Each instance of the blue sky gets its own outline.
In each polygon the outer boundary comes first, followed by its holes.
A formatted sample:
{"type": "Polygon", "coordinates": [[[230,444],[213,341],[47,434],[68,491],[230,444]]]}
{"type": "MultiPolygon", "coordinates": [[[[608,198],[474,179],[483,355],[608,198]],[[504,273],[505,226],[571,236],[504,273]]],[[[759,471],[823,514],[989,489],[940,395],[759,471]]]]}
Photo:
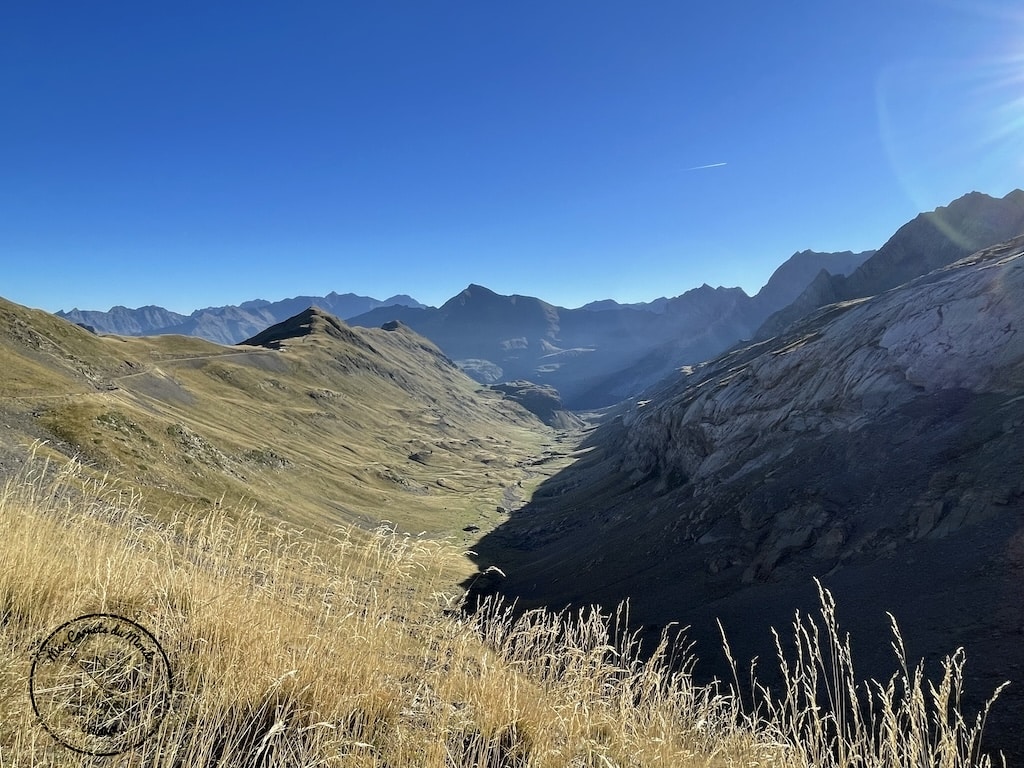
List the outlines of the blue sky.
{"type": "Polygon", "coordinates": [[[472,282],[569,306],[600,298],[634,301],[681,293],[704,282],[757,290],[793,251],[876,248],[905,221],[974,189],[1001,196],[1024,183],[1024,12],[1017,3],[928,0],[652,2],[563,1],[365,2],[53,2],[7,3],[0,14],[0,296],[48,310],[158,304],[180,311],[253,299],[348,291],[380,297],[402,292],[437,305],[472,282]]]}

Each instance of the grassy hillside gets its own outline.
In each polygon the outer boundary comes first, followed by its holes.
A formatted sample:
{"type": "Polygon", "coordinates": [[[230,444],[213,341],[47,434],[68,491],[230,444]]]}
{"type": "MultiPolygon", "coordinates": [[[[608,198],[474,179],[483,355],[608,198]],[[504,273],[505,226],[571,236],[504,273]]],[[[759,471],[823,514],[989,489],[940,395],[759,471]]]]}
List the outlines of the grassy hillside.
{"type": "MultiPolygon", "coordinates": [[[[598,614],[556,617],[536,613],[516,619],[511,611],[492,604],[469,620],[456,610],[459,599],[445,574],[458,549],[383,528],[369,535],[358,528],[338,528],[326,539],[234,509],[210,515],[152,514],[135,498],[87,480],[72,463],[57,470],[34,460],[0,492],[0,766],[130,765],[135,766],[365,766],[403,768],[566,766],[601,768],[664,766],[963,766],[975,764],[975,727],[957,712],[962,655],[947,661],[945,677],[932,689],[913,670],[873,692],[874,717],[865,721],[848,697],[865,698],[855,686],[827,595],[821,632],[802,621],[798,644],[788,650],[789,696],[745,711],[726,686],[696,687],[685,662],[670,668],[668,646],[647,663],[637,660],[635,643],[598,614]],[[32,662],[48,632],[69,619],[91,613],[114,613],[137,622],[153,633],[167,655],[174,687],[155,729],[139,746],[112,758],[91,758],[67,749],[46,734],[28,699],[32,662]],[[844,716],[832,719],[812,705],[816,694],[835,703],[844,716]]],[[[102,698],[89,684],[93,676],[79,659],[66,697],[56,690],[47,712],[61,711],[67,739],[110,710],[89,707],[102,698]]]]}
{"type": "Polygon", "coordinates": [[[55,454],[80,458],[91,471],[108,473],[126,488],[142,488],[162,509],[188,505],[205,510],[255,499],[263,512],[304,526],[321,527],[356,521],[372,526],[384,518],[407,530],[452,535],[471,525],[485,530],[503,519],[498,507],[509,508],[525,497],[541,478],[537,459],[565,452],[556,435],[519,406],[474,384],[432,345],[405,328],[352,330],[321,313],[313,313],[304,327],[283,327],[267,346],[225,347],[189,337],[166,336],[149,338],[99,337],[52,316],[0,301],[0,406],[7,448],[43,439],[55,454]]]}

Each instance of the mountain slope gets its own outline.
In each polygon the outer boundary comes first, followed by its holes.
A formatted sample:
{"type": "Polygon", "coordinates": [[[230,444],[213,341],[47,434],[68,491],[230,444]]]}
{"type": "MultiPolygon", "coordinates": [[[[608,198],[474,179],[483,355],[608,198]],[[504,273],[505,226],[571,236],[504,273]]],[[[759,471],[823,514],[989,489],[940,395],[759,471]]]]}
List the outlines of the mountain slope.
{"type": "MultiPolygon", "coordinates": [[[[1024,712],[1024,605],[1019,598],[1024,562],[1024,493],[1020,465],[1024,446],[1024,237],[985,251],[873,298],[832,305],[813,314],[781,336],[747,346],[676,376],[593,433],[587,457],[543,485],[530,505],[477,545],[481,566],[495,565],[508,575],[497,587],[528,605],[630,601],[632,618],[654,630],[675,621],[688,626],[702,660],[713,659],[721,617],[738,660],[773,655],[768,626],[783,627],[793,607],[814,608],[814,576],[834,590],[864,675],[887,676],[886,610],[896,615],[913,654],[935,659],[961,645],[969,650],[970,692],[984,696],[1009,676],[1014,682],[993,714],[992,737],[1013,754],[1024,754],[1019,722],[1024,712]]],[[[727,666],[710,661],[701,672],[729,677],[727,666]]]]}
{"type": "Polygon", "coordinates": [[[818,307],[838,301],[872,296],[900,285],[914,278],[951,263],[972,253],[1024,233],[1024,191],[1017,189],[1002,198],[994,198],[975,191],[931,212],[921,214],[903,226],[876,252],[847,277],[836,275],[826,279],[819,276],[792,304],[767,319],[754,338],[762,339],[781,332],[789,325],[818,307]]]}
{"type": "Polygon", "coordinates": [[[706,284],[667,301],[662,311],[662,340],[652,333],[654,341],[628,363],[612,370],[597,372],[576,398],[576,402],[585,406],[601,406],[636,395],[684,365],[700,362],[715,356],[742,339],[749,338],[753,332],[768,316],[800,294],[816,279],[830,279],[832,275],[842,276],[852,271],[874,252],[824,253],[805,251],[795,254],[776,270],[762,289],[752,298],[738,288],[712,288],[706,284]]]}
{"type": "Polygon", "coordinates": [[[526,469],[534,457],[552,444],[553,434],[519,405],[472,382],[432,344],[400,324],[376,329],[353,329],[320,310],[309,310],[238,347],[224,347],[196,338],[169,336],[137,338],[95,335],[51,315],[0,301],[0,360],[5,370],[0,399],[7,434],[4,444],[11,456],[34,440],[48,440],[47,449],[66,456],[79,456],[97,472],[108,472],[169,508],[183,504],[206,508],[241,499],[258,499],[265,512],[323,529],[345,521],[391,521],[409,530],[454,533],[471,524],[481,528],[499,521],[497,509],[527,492],[540,470],[526,469]]]}

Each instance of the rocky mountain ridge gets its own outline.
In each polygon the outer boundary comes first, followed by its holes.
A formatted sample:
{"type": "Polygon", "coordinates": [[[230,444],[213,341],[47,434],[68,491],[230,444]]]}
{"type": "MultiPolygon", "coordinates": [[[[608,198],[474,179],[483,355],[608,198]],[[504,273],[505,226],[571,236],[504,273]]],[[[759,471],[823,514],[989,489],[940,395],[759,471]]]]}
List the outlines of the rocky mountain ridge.
{"type": "MultiPolygon", "coordinates": [[[[874,298],[831,305],[793,328],[784,337],[743,349],[696,368],[623,414],[622,422],[628,436],[623,446],[620,469],[636,479],[674,475],[686,478],[697,495],[723,481],[732,482],[788,456],[796,439],[819,439],[834,433],[853,433],[871,424],[891,419],[916,400],[951,393],[965,399],[983,394],[1013,399],[1024,387],[1024,334],[1020,333],[1022,315],[1016,299],[1024,293],[1024,237],[979,253],[874,298]]],[[[993,497],[1013,496],[1024,489],[1016,479],[1009,488],[992,488],[993,497]]]]}
{"type": "MultiPolygon", "coordinates": [[[[986,247],[1024,228],[1024,192],[1017,191],[999,200],[976,192],[905,224],[878,252],[825,254],[805,251],[792,255],[754,297],[737,288],[702,286],[645,307],[628,307],[606,302],[574,310],[558,307],[535,297],[498,294],[474,283],[438,308],[396,305],[376,308],[353,317],[330,307],[353,298],[331,294],[322,301],[307,296],[276,303],[248,302],[239,307],[203,310],[163,331],[206,336],[220,341],[251,337],[269,323],[272,311],[287,310],[289,317],[315,302],[331,313],[347,317],[348,324],[375,328],[397,320],[430,339],[477,382],[530,381],[556,390],[566,408],[576,410],[601,409],[646,390],[683,366],[701,363],[747,338],[770,336],[821,305],[896,286],[915,275],[966,255],[966,248],[986,247]]],[[[118,315],[127,330],[137,329],[137,318],[118,315]]],[[[147,308],[146,314],[160,321],[159,308],[147,308]]]]}
{"type": "Polygon", "coordinates": [[[1024,231],[1024,191],[1016,189],[999,199],[977,192],[971,192],[945,206],[919,215],[899,229],[879,250],[848,274],[818,275],[799,296],[793,297],[792,303],[769,318],[757,332],[754,338],[766,338],[782,331],[790,324],[817,308],[831,303],[876,295],[989,246],[1012,238],[1024,231]]]}
{"type": "Polygon", "coordinates": [[[314,305],[357,326],[376,327],[397,319],[432,340],[481,384],[527,380],[556,389],[568,408],[583,409],[607,406],[652,384],[679,365],[705,359],[747,336],[769,315],[802,290],[818,272],[848,272],[871,254],[829,254],[804,251],[788,259],[753,298],[738,288],[701,286],[674,297],[625,306],[612,301],[595,302],[578,309],[565,309],[531,296],[503,296],[473,283],[439,308],[425,307],[409,297],[397,296],[383,302],[350,294],[292,298],[276,302],[257,300],[235,306],[206,308],[185,316],[152,306],[133,310],[117,306],[106,312],[73,311],[57,315],[100,332],[127,335],[179,334],[197,336],[225,344],[237,343],[314,305]]]}

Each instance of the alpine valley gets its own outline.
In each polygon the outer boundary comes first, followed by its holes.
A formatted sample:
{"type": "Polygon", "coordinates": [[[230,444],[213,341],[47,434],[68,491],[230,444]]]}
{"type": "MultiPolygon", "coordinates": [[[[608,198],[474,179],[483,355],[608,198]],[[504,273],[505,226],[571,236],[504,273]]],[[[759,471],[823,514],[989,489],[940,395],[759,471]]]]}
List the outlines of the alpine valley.
{"type": "Polygon", "coordinates": [[[968,713],[1009,679],[989,718],[986,747],[1024,760],[1024,222],[1024,191],[1000,199],[974,192],[908,222],[874,252],[793,254],[757,294],[706,285],[639,306],[601,300],[570,310],[528,296],[502,296],[474,283],[439,307],[427,307],[404,295],[382,301],[350,294],[254,302],[179,315],[158,307],[49,314],[0,300],[1,471],[14,473],[33,449],[59,463],[75,456],[92,472],[166,507],[188,506],[203,513],[246,502],[264,514],[320,533],[347,522],[371,529],[386,520],[402,531],[455,540],[468,550],[463,569],[448,576],[472,598],[496,592],[518,600],[519,608],[630,604],[630,620],[651,648],[663,629],[679,625],[697,648],[697,676],[731,680],[719,633],[719,620],[739,664],[775,655],[771,629],[817,605],[815,578],[834,593],[862,675],[886,680],[894,668],[887,611],[898,619],[911,659],[926,658],[928,670],[959,646],[967,648],[968,713]]]}

